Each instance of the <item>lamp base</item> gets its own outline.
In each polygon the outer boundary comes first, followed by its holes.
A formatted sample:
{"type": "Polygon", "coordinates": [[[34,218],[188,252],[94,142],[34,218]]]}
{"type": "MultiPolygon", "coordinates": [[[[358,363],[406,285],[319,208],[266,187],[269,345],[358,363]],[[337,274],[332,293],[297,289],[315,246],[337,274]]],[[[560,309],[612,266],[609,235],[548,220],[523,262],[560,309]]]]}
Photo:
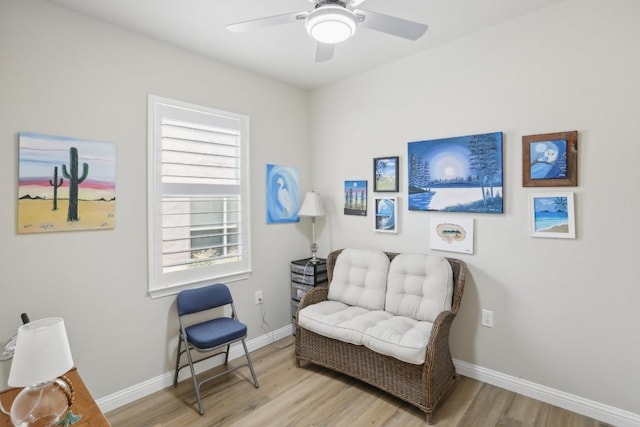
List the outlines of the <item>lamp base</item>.
{"type": "Polygon", "coordinates": [[[59,421],[63,419],[69,406],[67,396],[60,389],[60,385],[55,382],[48,382],[38,385],[25,387],[17,396],[12,405],[10,413],[12,423],[16,426],[22,427],[39,426],[55,426],[59,421]]]}
{"type": "Polygon", "coordinates": [[[317,257],[318,244],[314,242],[311,245],[312,258],[311,256],[310,262],[315,264],[315,263],[319,262],[319,259],[317,257]]]}

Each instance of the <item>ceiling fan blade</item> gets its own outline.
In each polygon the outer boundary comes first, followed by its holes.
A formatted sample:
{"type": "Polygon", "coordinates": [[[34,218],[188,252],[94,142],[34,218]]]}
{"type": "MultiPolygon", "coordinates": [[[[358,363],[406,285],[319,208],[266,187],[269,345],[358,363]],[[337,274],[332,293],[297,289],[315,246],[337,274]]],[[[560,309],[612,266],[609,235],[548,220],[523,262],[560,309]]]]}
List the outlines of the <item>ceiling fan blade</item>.
{"type": "Polygon", "coordinates": [[[316,55],[315,62],[325,62],[331,60],[333,56],[335,44],[318,43],[316,50],[316,55]]]}
{"type": "Polygon", "coordinates": [[[256,29],[290,23],[299,20],[304,20],[310,12],[304,11],[302,12],[298,12],[290,13],[255,19],[227,25],[226,27],[229,31],[236,32],[244,32],[256,29]]]}
{"type": "Polygon", "coordinates": [[[358,9],[353,12],[365,18],[359,25],[374,30],[382,32],[415,41],[423,35],[429,27],[424,24],[370,11],[358,9]]]}
{"type": "Polygon", "coordinates": [[[352,0],[348,2],[348,5],[353,8],[358,7],[360,4],[365,3],[363,2],[367,0],[352,0]]]}

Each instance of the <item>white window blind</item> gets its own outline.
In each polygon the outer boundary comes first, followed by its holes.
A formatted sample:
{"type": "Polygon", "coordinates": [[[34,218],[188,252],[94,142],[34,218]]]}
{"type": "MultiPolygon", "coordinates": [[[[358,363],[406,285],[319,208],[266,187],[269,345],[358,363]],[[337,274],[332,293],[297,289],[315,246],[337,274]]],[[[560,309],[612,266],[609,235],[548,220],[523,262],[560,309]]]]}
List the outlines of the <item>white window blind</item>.
{"type": "Polygon", "coordinates": [[[230,281],[245,278],[250,274],[248,171],[248,117],[156,97],[150,95],[149,100],[149,272],[149,290],[152,296],[171,294],[183,288],[215,281],[230,281]]]}

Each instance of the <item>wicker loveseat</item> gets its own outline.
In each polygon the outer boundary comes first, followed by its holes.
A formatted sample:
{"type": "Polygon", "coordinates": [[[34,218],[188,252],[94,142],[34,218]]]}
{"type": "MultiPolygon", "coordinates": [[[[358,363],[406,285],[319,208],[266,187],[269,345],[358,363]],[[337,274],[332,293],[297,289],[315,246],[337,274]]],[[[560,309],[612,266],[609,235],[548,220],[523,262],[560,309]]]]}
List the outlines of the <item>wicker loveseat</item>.
{"type": "Polygon", "coordinates": [[[315,288],[308,292],[300,302],[296,319],[295,353],[298,366],[305,361],[338,371],[377,387],[415,406],[425,412],[427,422],[431,425],[435,408],[452,390],[457,378],[449,347],[449,330],[460,305],[465,282],[466,266],[461,260],[418,254],[401,254],[359,249],[342,249],[330,253],[327,258],[328,288],[315,288]]]}

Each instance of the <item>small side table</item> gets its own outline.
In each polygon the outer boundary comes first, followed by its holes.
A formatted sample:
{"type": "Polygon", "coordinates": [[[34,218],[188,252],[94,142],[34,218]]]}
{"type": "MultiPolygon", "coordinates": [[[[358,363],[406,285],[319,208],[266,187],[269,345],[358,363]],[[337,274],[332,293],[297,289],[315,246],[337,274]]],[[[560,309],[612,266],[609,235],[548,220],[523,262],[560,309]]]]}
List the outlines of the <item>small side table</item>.
{"type": "MultiPolygon", "coordinates": [[[[75,415],[82,415],[82,419],[72,426],[110,427],[110,424],[104,415],[101,411],[75,368],[65,374],[73,384],[74,392],[74,402],[71,408],[75,415]]],[[[7,390],[0,392],[0,400],[3,406],[6,410],[10,410],[11,404],[21,390],[20,388],[12,388],[7,390]]],[[[9,416],[5,415],[0,412],[0,427],[13,427],[9,416]]]]}

